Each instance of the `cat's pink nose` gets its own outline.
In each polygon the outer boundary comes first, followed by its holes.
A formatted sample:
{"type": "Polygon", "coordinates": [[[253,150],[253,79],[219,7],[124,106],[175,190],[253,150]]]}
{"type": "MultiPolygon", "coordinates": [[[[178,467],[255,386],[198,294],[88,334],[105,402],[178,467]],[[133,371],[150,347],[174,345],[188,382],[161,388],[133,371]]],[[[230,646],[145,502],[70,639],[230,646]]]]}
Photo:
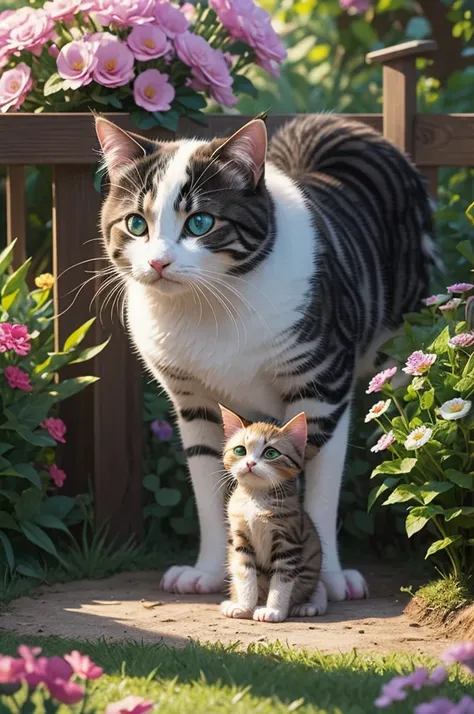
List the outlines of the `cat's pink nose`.
{"type": "Polygon", "coordinates": [[[148,260],[151,267],[153,267],[160,277],[162,277],[164,269],[170,265],[171,261],[148,260]]]}
{"type": "Polygon", "coordinates": [[[256,464],[256,462],[254,461],[247,461],[246,464],[247,467],[250,471],[256,464]]]}

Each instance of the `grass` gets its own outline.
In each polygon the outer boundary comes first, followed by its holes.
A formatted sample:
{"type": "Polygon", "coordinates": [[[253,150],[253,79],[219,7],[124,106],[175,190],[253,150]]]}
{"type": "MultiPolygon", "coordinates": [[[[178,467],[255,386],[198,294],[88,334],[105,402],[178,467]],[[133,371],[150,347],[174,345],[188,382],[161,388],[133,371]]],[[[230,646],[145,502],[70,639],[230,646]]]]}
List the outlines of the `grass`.
{"type": "MultiPolygon", "coordinates": [[[[254,711],[260,714],[282,713],[296,710],[302,714],[365,714],[376,711],[373,702],[378,695],[382,684],[397,674],[410,672],[415,665],[433,666],[437,663],[428,658],[403,655],[377,656],[361,656],[356,653],[327,656],[289,649],[280,644],[272,645],[259,644],[241,652],[237,646],[205,645],[193,642],[181,649],[173,649],[163,645],[132,642],[108,643],[103,640],[93,643],[51,638],[24,638],[28,643],[42,646],[46,655],[63,654],[74,649],[87,653],[106,670],[104,676],[92,684],[90,697],[85,710],[85,714],[102,714],[106,704],[132,694],[138,694],[156,702],[154,711],[169,714],[247,714],[254,711]]],[[[453,670],[449,682],[438,690],[415,694],[406,702],[394,705],[389,711],[394,714],[412,712],[416,703],[434,696],[449,696],[457,700],[469,691],[473,679],[453,670]]],[[[16,634],[0,632],[0,653],[13,654],[21,640],[16,634]]],[[[5,709],[0,698],[0,712],[5,709]]]]}
{"type": "Polygon", "coordinates": [[[423,586],[416,591],[416,597],[424,600],[428,606],[434,609],[453,610],[473,602],[473,595],[469,587],[450,577],[434,581],[423,586]]]}

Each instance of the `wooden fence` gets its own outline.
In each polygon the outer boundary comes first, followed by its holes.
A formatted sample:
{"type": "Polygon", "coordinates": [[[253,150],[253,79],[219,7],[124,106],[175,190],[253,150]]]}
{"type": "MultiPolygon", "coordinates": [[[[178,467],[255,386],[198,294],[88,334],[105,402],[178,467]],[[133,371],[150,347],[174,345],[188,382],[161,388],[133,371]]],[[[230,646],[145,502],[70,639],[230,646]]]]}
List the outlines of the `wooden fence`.
{"type": "MultiPolygon", "coordinates": [[[[105,265],[98,230],[100,198],[93,185],[93,171],[98,159],[98,148],[92,116],[85,114],[19,114],[0,115],[0,164],[7,166],[7,240],[17,238],[15,264],[25,260],[25,197],[24,166],[50,164],[53,168],[53,263],[55,275],[60,277],[55,290],[55,330],[57,349],[61,348],[67,335],[91,316],[90,303],[100,283],[93,278],[82,290],[72,305],[75,289],[87,276],[84,271],[105,265]],[[87,260],[93,261],[74,268],[70,267],[87,260]]],[[[140,368],[118,323],[103,329],[97,320],[90,341],[96,344],[112,332],[112,342],[93,363],[69,368],[74,374],[93,373],[101,378],[97,384],[64,403],[61,414],[68,427],[67,445],[62,456],[62,463],[68,474],[68,488],[74,493],[85,492],[92,477],[98,523],[108,522],[111,534],[123,538],[132,533],[140,535],[142,527],[141,503],[143,430],[141,417],[142,397],[140,368]]],[[[474,115],[449,115],[417,114],[416,109],[416,58],[437,50],[433,41],[416,41],[371,53],[367,60],[383,64],[383,114],[353,116],[381,131],[399,147],[409,153],[428,178],[432,193],[436,194],[439,167],[474,167],[474,115]]],[[[233,131],[245,121],[245,116],[211,116],[207,129],[185,120],[180,124],[179,135],[208,137],[233,131]]],[[[109,114],[110,118],[124,128],[135,129],[126,114],[109,114]]],[[[270,116],[267,123],[270,135],[289,117],[270,116]]],[[[161,131],[150,135],[169,138],[169,132],[161,131]]],[[[91,312],[97,313],[99,305],[94,304],[91,312]]]]}

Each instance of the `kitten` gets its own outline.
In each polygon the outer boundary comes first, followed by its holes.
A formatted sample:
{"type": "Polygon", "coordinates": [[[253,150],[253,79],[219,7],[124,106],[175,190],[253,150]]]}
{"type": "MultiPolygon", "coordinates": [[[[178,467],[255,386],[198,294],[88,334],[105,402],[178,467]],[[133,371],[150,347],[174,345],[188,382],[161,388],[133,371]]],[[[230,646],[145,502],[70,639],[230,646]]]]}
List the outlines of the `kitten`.
{"type": "Polygon", "coordinates": [[[306,416],[301,412],[281,428],[264,422],[251,424],[221,406],[226,441],[223,458],[225,467],[238,483],[229,501],[227,511],[230,530],[228,560],[228,568],[231,579],[231,599],[222,603],[221,608],[224,615],[235,618],[252,618],[259,621],[282,622],[288,615],[306,617],[325,613],[327,605],[327,594],[320,577],[322,558],[321,543],[316,529],[301,503],[297,490],[297,480],[304,467],[307,432],[306,416]]]}

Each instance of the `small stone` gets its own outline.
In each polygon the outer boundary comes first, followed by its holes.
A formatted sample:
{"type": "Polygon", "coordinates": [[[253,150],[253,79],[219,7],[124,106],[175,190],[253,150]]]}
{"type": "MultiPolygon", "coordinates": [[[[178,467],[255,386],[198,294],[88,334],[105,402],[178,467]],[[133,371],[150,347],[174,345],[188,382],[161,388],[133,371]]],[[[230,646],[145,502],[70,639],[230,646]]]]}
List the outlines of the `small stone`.
{"type": "Polygon", "coordinates": [[[308,629],[310,630],[314,630],[317,628],[314,626],[309,626],[308,629]]]}
{"type": "Polygon", "coordinates": [[[42,628],[38,628],[37,632],[39,633],[43,633],[44,630],[42,628]]]}
{"type": "Polygon", "coordinates": [[[409,627],[415,628],[419,628],[420,626],[420,624],[418,623],[409,623],[409,627]]]}
{"type": "Polygon", "coordinates": [[[344,624],[343,629],[351,630],[352,628],[352,626],[346,625],[345,626],[344,624]]]}
{"type": "Polygon", "coordinates": [[[364,634],[365,632],[366,631],[362,629],[357,632],[360,634],[364,634]]]}

